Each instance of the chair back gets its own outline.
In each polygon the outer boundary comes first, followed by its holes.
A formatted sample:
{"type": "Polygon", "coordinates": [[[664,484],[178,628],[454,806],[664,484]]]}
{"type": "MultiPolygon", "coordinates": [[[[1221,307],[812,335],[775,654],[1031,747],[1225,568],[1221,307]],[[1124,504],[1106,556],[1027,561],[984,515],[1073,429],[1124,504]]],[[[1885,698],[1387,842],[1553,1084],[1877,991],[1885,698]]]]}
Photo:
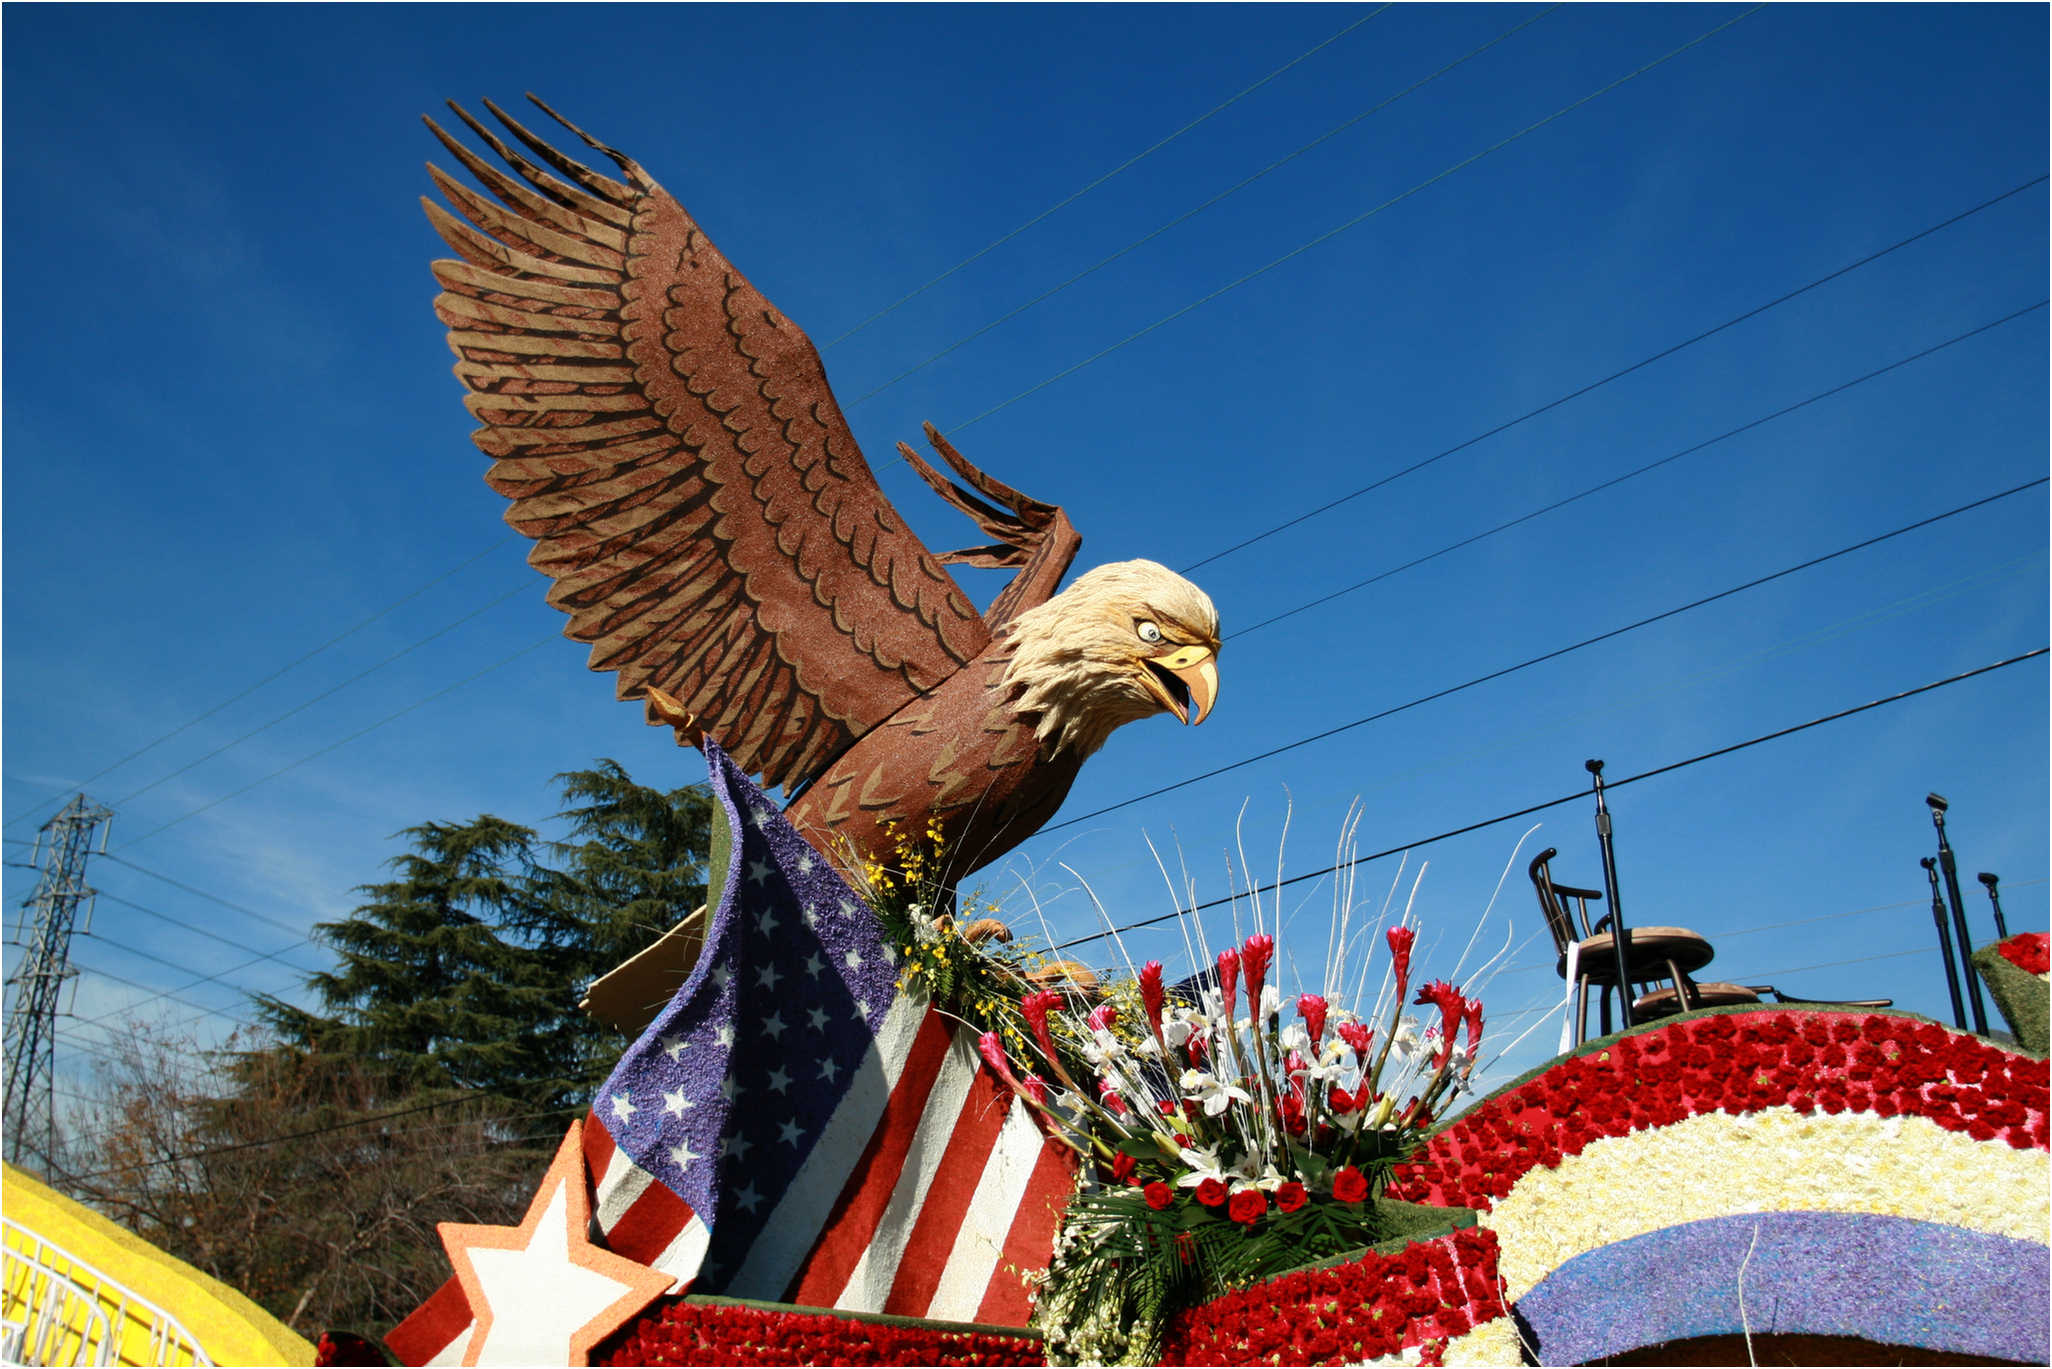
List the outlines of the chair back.
{"type": "Polygon", "coordinates": [[[1586,906],[1590,900],[1602,901],[1601,892],[1557,885],[1550,875],[1550,861],[1558,854],[1557,849],[1549,847],[1538,854],[1529,864],[1528,873],[1534,886],[1542,914],[1555,943],[1557,953],[1564,957],[1570,945],[1593,935],[1586,906]],[[1567,904],[1571,901],[1576,905],[1574,913],[1570,914],[1567,904]]]}

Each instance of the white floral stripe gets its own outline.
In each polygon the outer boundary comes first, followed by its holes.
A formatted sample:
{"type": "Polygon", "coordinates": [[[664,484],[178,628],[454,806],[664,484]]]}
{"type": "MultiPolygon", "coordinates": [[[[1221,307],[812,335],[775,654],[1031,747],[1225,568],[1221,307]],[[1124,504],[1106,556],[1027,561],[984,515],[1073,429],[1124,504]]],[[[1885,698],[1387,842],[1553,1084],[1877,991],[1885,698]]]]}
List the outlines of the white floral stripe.
{"type": "Polygon", "coordinates": [[[1943,1223],[1975,1231],[2043,1243],[2052,1220],[2052,1159],[2045,1150],[2017,1150],[2001,1142],[1982,1143],[1914,1115],[1883,1118],[1869,1114],[1803,1115],[1783,1106],[1742,1115],[1708,1112],[1667,1127],[1598,1139],[1553,1169],[1533,1168],[1479,1222],[1497,1232],[1507,1301],[1516,1301],[1568,1260],[1610,1244],[1682,1223],[1751,1212],[1824,1211],[1887,1215],[1943,1223]]]}

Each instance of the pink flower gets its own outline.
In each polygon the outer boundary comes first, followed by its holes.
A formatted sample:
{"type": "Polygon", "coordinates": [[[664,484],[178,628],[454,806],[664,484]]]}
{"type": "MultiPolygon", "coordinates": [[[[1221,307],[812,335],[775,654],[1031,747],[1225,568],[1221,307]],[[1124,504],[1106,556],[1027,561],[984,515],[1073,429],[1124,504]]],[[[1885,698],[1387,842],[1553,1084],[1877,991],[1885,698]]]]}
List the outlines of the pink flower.
{"type": "Polygon", "coordinates": [[[1233,1016],[1239,968],[1239,954],[1230,948],[1219,953],[1217,959],[1218,976],[1223,1003],[1223,1015],[1228,1018],[1233,1016]]]}
{"type": "Polygon", "coordinates": [[[1093,1009],[1086,1020],[1092,1031],[1109,1031],[1117,1020],[1118,1012],[1115,1004],[1106,1002],[1093,1009]]]}
{"type": "Polygon", "coordinates": [[[1021,1012],[1046,1058],[1052,1060],[1056,1056],[1048,1024],[1048,1013],[1063,1002],[1059,991],[1044,989],[1026,995],[1021,1001],[1021,1012]]]}
{"type": "Polygon", "coordinates": [[[1102,1105],[1117,1116],[1124,1117],[1129,1111],[1128,1105],[1117,1090],[1115,1081],[1107,1076],[1098,1081],[1102,1105]]]}
{"type": "Polygon", "coordinates": [[[988,1030],[979,1037],[978,1046],[983,1059],[1002,1080],[1016,1090],[1018,1086],[998,1032],[988,1030]]]}
{"type": "Polygon", "coordinates": [[[1423,986],[1414,1002],[1418,1005],[1431,1004],[1439,1009],[1441,1016],[1438,1032],[1439,1042],[1435,1068],[1444,1068],[1451,1056],[1457,1034],[1467,1010],[1467,1003],[1459,990],[1448,981],[1432,981],[1423,986]]]}
{"type": "Polygon", "coordinates": [[[1048,1092],[1047,1085],[1037,1075],[1029,1074],[1020,1083],[1024,1093],[1031,1097],[1034,1102],[1044,1107],[1046,1106],[1048,1092]]]}
{"type": "Polygon", "coordinates": [[[1258,1014],[1262,988],[1267,970],[1273,956],[1275,942],[1273,936],[1257,933],[1248,938],[1243,948],[1242,961],[1246,974],[1250,1013],[1258,1014]]]}
{"type": "Polygon", "coordinates": [[[1365,1060],[1369,1056],[1373,1035],[1372,1030],[1358,1020],[1341,1023],[1336,1030],[1341,1039],[1353,1050],[1358,1058],[1365,1060]]]}
{"type": "Polygon", "coordinates": [[[1388,929],[1386,936],[1393,958],[1398,997],[1402,998],[1407,992],[1410,959],[1416,936],[1414,928],[1395,926],[1388,929]]]}
{"type": "Polygon", "coordinates": [[[1298,998],[1298,1012],[1304,1023],[1314,1049],[1320,1045],[1326,1022],[1328,1003],[1321,995],[1305,994],[1298,998]]]}
{"type": "Polygon", "coordinates": [[[1465,1023],[1468,1041],[1469,1057],[1464,1069],[1464,1075],[1471,1073],[1479,1052],[1483,1029],[1483,1005],[1479,999],[1466,1002],[1465,1023]]]}

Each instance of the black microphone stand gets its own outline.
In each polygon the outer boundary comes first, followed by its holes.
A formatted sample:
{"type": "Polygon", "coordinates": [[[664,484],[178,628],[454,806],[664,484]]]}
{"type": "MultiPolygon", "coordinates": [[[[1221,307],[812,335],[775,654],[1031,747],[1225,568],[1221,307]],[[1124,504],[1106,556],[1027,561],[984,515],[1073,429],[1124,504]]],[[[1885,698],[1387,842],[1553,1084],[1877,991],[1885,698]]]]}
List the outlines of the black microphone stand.
{"type": "Polygon", "coordinates": [[[1619,899],[1610,814],[1606,804],[1602,774],[1604,760],[1592,759],[1585,762],[1585,769],[1592,775],[1597,808],[1596,819],[1606,897],[1608,901],[1619,997],[1621,1029],[1629,1030],[1634,1024],[1632,1009],[1632,985],[1628,968],[1627,930],[1622,915],[1619,899]]]}
{"type": "Polygon", "coordinates": [[[1957,969],[1943,897],[1940,889],[1936,858],[1926,856],[1918,862],[1927,874],[1932,900],[1932,911],[1944,964],[1945,975],[1956,1027],[1962,1031],[1966,1031],[1966,1015],[1958,984],[1957,969]]]}
{"type": "Polygon", "coordinates": [[[2009,936],[2006,926],[2006,921],[2000,906],[1997,888],[1999,877],[1995,873],[1982,872],[1977,875],[1978,880],[1986,889],[1990,899],[1999,940],[2007,940],[2009,936]]]}
{"type": "Polygon", "coordinates": [[[1930,807],[1939,842],[1939,864],[1944,877],[1954,924],[1975,1034],[1988,1036],[1988,1024],[1979,982],[1971,967],[1972,941],[1964,911],[1955,858],[1946,834],[1945,813],[1949,805],[1943,797],[1934,793],[1927,795],[1926,803],[1930,807]]]}

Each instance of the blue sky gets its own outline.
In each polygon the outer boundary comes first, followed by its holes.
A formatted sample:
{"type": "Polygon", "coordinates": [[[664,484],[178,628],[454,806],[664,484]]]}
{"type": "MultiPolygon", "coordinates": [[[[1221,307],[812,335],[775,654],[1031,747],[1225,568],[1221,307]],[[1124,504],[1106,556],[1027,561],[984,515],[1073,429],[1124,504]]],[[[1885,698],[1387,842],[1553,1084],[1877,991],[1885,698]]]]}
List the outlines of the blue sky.
{"type": "MultiPolygon", "coordinates": [[[[548,828],[555,774],[611,755],[647,784],[704,774],[584,667],[485,485],[432,300],[423,159],[449,163],[416,116],[531,90],[644,164],[814,340],[873,465],[932,419],[990,472],[1066,509],[1086,540],[1079,567],[1144,555],[1180,569],[1622,370],[2046,173],[2046,11],[2040,6],[1710,6],[1167,7],[9,7],[5,14],[4,811],[10,920],[33,884],[24,840],[78,788],[118,809],[75,1011],[94,1019],[206,973],[222,976],[153,1005],[212,1041],[245,1011],[241,990],[289,991],[320,955],[289,932],[348,912],[409,824],[488,813],[548,828]],[[904,372],[1350,121],[1312,148],[888,388],[904,372]],[[1097,181],[1088,192],[908,300],[946,270],[1097,181]]],[[[1064,822],[1655,614],[2045,475],[2047,212],[2042,182],[1832,281],[1190,574],[1216,598],[1227,630],[1218,712],[1198,730],[1159,720],[1126,728],[1084,770],[1064,822]],[[1240,637],[1243,629],[1672,455],[1665,465],[1240,637]],[[1686,450],[2003,318],[2010,320],[1683,456],[1686,450]]],[[[1145,840],[1184,855],[1200,899],[1273,875],[1286,813],[1285,875],[1330,865],[1350,803],[1360,852],[1384,850],[1585,788],[1587,756],[1619,779],[2042,646],[2047,638],[2044,486],[1317,743],[1046,833],[981,881],[1019,923],[1078,938],[1099,927],[1078,875],[1121,923],[1173,907],[1145,840]]],[[[1618,790],[1618,875],[1631,921],[1695,927],[1719,948],[1709,975],[1819,996],[1877,997],[1948,1018],[1919,859],[1933,846],[1924,793],[1947,794],[1978,940],[1993,934],[1974,871],[1999,871],[2012,928],[2046,927],[2047,687],[2042,659],[1618,790]]],[[[1550,844],[1561,879],[1600,882],[1588,801],[1419,849],[1429,973],[1455,973],[1462,946],[1511,947],[1486,994],[1502,1045],[1560,996],[1522,864],[1550,844]]],[[[965,528],[897,464],[878,478],[930,546],[962,545],[965,528]]],[[[1286,948],[1322,957],[1334,888],[1311,880],[1282,894],[1286,948]]],[[[77,1081],[110,1024],[66,1021],[60,1071],[77,1081]]],[[[1362,866],[1356,894],[1378,905],[1398,863],[1362,866]]],[[[1498,1068],[1536,1064],[1556,1031],[1542,1024],[1498,1068]]],[[[1127,949],[1174,959],[1180,942],[1156,932],[1127,949]]]]}

